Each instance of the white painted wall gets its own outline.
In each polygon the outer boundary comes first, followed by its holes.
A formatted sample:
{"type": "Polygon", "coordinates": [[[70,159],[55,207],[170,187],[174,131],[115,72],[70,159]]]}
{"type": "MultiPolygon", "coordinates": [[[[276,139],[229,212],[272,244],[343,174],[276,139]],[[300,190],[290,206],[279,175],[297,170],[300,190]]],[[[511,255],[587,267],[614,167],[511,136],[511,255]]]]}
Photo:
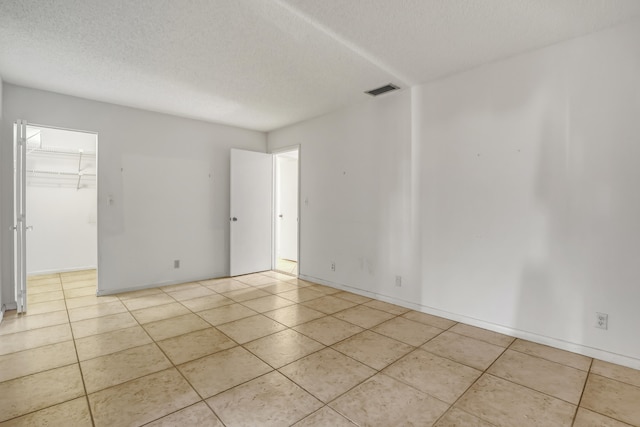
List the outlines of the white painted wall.
{"type": "MultiPolygon", "coordinates": [[[[265,152],[267,139],[264,133],[186,119],[5,84],[4,89],[4,115],[2,123],[2,139],[9,140],[12,130],[12,123],[19,118],[50,126],[93,131],[99,133],[98,180],[98,236],[99,292],[112,293],[128,289],[227,275],[229,262],[229,152],[232,147],[265,152]],[[173,259],[181,259],[181,269],[173,269],[173,259]]],[[[10,145],[5,143],[2,147],[2,268],[4,292],[9,288],[12,257],[12,239],[9,232],[12,176],[10,145]]]]}
{"type": "Polygon", "coordinates": [[[276,131],[269,134],[269,150],[302,144],[301,163],[300,264],[306,277],[334,284],[341,284],[385,295],[400,295],[409,301],[410,295],[401,292],[412,288],[395,289],[395,275],[401,275],[417,287],[415,252],[412,247],[413,236],[417,236],[413,221],[411,151],[411,95],[407,91],[370,100],[357,106],[276,131]],[[331,262],[336,262],[336,271],[331,271],[331,262]]]}
{"type": "Polygon", "coordinates": [[[96,174],[96,142],[97,138],[95,134],[48,128],[37,128],[29,126],[27,131],[30,147],[43,146],[46,150],[28,150],[27,158],[26,193],[27,224],[33,228],[27,232],[27,271],[29,275],[97,268],[97,211],[96,176],[81,176],[79,190],[77,176],[41,174],[28,172],[38,171],[78,172],[79,166],[83,174],[96,174]],[[48,151],[52,148],[61,151],[71,151],[79,154],[59,154],[48,151]],[[85,154],[80,158],[79,150],[85,154]]]}
{"type": "Polygon", "coordinates": [[[294,144],[302,144],[301,275],[367,293],[450,318],[640,368],[640,341],[636,338],[640,315],[636,302],[640,301],[640,198],[636,187],[640,179],[640,57],[638,46],[640,27],[634,23],[556,45],[395,94],[268,134],[269,150],[294,144]],[[609,331],[594,329],[595,311],[609,313],[609,331]],[[403,287],[393,287],[395,273],[403,275],[403,287]],[[336,260],[337,272],[331,273],[329,261],[336,260]]]}

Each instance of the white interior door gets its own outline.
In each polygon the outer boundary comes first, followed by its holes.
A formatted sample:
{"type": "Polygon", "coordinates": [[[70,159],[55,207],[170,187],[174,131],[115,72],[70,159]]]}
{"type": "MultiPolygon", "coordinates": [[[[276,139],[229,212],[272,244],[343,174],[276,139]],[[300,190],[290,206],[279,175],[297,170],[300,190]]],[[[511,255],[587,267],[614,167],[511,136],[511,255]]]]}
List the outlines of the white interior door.
{"type": "Polygon", "coordinates": [[[15,232],[14,239],[14,279],[17,308],[18,313],[27,312],[26,266],[26,189],[25,185],[26,177],[26,131],[27,125],[26,121],[18,120],[14,127],[14,228],[15,232]]]}
{"type": "Polygon", "coordinates": [[[277,195],[276,202],[276,211],[277,215],[276,224],[276,250],[278,258],[297,262],[298,254],[298,167],[297,150],[294,154],[288,153],[276,156],[277,161],[276,186],[277,195]]]}
{"type": "Polygon", "coordinates": [[[230,178],[230,275],[234,276],[261,271],[270,270],[272,266],[272,213],[273,163],[272,155],[236,149],[231,149],[230,178]]]}

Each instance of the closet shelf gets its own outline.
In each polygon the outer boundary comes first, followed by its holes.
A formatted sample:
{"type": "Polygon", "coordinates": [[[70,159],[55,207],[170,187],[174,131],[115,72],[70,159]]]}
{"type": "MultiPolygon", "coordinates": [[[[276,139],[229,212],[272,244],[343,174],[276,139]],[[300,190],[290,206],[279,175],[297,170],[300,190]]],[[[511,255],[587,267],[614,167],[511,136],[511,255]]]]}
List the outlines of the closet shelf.
{"type": "Polygon", "coordinates": [[[62,178],[72,178],[77,177],[76,190],[79,190],[82,179],[86,177],[95,178],[97,174],[93,173],[75,172],[45,170],[31,169],[26,171],[34,177],[43,176],[52,176],[62,178]]]}
{"type": "Polygon", "coordinates": [[[76,155],[91,157],[95,157],[97,153],[85,151],[81,149],[76,149],[63,147],[49,146],[38,146],[36,147],[28,147],[28,154],[35,154],[39,153],[46,154],[76,155]]]}

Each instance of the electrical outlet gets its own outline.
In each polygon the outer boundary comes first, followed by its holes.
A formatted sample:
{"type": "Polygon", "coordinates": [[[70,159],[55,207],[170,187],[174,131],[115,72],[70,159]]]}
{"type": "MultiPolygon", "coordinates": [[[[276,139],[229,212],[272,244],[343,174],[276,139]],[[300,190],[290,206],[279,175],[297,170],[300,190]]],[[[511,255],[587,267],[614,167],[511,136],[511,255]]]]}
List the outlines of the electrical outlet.
{"type": "Polygon", "coordinates": [[[596,323],[595,327],[598,328],[606,330],[608,329],[608,314],[596,312],[596,323]]]}
{"type": "Polygon", "coordinates": [[[179,269],[180,267],[180,260],[174,260],[174,269],[179,269]]]}
{"type": "Polygon", "coordinates": [[[398,275],[397,275],[395,279],[395,286],[398,287],[402,287],[402,277],[398,275]]]}
{"type": "Polygon", "coordinates": [[[331,269],[332,271],[336,271],[336,267],[335,262],[332,262],[331,265],[331,269]]]}

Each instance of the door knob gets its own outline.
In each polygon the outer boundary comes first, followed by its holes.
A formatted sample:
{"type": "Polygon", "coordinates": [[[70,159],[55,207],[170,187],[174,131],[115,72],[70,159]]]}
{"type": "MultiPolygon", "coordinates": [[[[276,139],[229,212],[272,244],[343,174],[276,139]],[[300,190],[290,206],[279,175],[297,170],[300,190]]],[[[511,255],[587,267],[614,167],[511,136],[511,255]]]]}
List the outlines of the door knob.
{"type": "Polygon", "coordinates": [[[238,221],[237,220],[237,218],[235,217],[231,218],[230,219],[234,222],[238,221]]]}
{"type": "Polygon", "coordinates": [[[277,216],[279,216],[279,218],[283,218],[283,215],[281,214],[277,216]]]}

